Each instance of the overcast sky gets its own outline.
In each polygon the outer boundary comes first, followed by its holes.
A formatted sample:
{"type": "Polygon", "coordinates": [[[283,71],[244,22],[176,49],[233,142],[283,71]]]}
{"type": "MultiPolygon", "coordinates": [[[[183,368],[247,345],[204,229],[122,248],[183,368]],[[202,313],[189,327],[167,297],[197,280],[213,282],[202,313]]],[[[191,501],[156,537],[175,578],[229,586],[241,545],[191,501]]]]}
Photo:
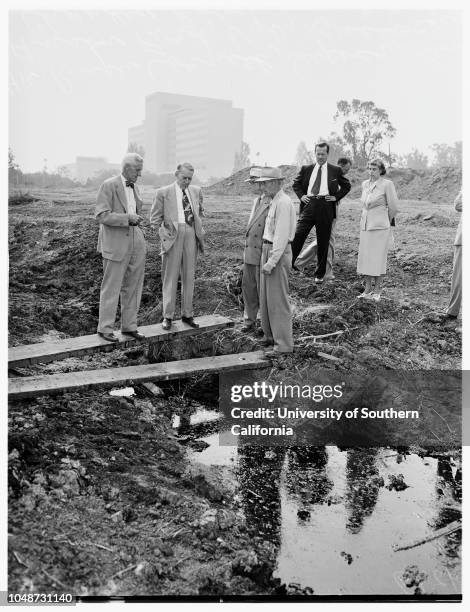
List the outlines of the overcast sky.
{"type": "Polygon", "coordinates": [[[260,163],[277,164],[293,162],[298,142],[304,139],[310,147],[317,138],[335,129],[333,117],[338,99],[371,100],[387,111],[397,131],[391,150],[403,154],[415,147],[428,153],[427,147],[436,142],[452,143],[462,139],[461,13],[457,11],[355,11],[101,11],[19,11],[10,13],[10,144],[23,171],[41,169],[46,157],[49,169],[74,161],[77,155],[105,156],[112,162],[119,162],[127,147],[127,128],[143,121],[145,95],[159,91],[228,99],[245,111],[244,136],[253,153],[260,151],[260,163]]]}

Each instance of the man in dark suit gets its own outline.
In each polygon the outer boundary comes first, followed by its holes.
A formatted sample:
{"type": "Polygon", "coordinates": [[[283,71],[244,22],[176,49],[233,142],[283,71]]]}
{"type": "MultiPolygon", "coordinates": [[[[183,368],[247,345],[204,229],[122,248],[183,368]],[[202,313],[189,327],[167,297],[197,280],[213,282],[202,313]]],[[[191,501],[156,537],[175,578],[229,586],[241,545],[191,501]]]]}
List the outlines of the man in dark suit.
{"type": "Polygon", "coordinates": [[[315,146],[316,163],[311,165],[303,166],[294,181],[292,187],[300,201],[300,213],[292,246],[292,262],[293,266],[312,227],[316,226],[317,242],[317,267],[315,273],[315,283],[323,282],[326,270],[329,243],[332,223],[336,216],[336,204],[351,190],[351,184],[338,166],[327,163],[329,145],[324,141],[315,146]]]}

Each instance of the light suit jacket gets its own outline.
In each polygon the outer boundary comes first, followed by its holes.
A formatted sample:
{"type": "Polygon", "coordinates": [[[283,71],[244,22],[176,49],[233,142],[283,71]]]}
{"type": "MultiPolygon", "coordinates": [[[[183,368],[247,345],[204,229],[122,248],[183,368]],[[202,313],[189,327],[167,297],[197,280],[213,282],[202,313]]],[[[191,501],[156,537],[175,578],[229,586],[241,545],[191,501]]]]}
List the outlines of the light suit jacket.
{"type": "Polygon", "coordinates": [[[373,230],[386,229],[390,228],[390,222],[395,216],[398,210],[398,200],[393,181],[380,177],[370,190],[369,188],[370,182],[368,179],[362,183],[362,192],[361,201],[363,205],[360,223],[361,230],[373,230]]]}
{"type": "MultiPolygon", "coordinates": [[[[161,242],[162,253],[168,252],[171,248],[176,240],[178,227],[178,211],[175,186],[175,182],[170,185],[157,189],[154,201],[151,208],[150,217],[150,223],[153,228],[157,227],[161,242]]],[[[200,217],[203,199],[200,187],[191,185],[187,189],[194,217],[194,227],[198,249],[201,253],[204,252],[204,236],[205,234],[200,217]]]]}
{"type": "Polygon", "coordinates": [[[247,226],[245,238],[244,263],[254,265],[260,265],[262,250],[262,242],[265,223],[271,201],[270,197],[265,196],[258,210],[256,207],[260,197],[255,198],[247,226]]]}
{"type": "MultiPolygon", "coordinates": [[[[128,251],[130,236],[127,199],[120,175],[107,179],[101,186],[98,192],[95,210],[95,218],[99,221],[100,225],[97,248],[104,258],[114,261],[122,261],[128,251]]],[[[134,189],[137,214],[141,214],[143,204],[135,184],[134,189]]],[[[135,231],[143,231],[138,227],[134,227],[135,231]]]]}
{"type": "Polygon", "coordinates": [[[264,267],[271,270],[277,265],[281,258],[285,253],[289,243],[293,241],[296,229],[296,215],[293,203],[289,196],[281,189],[273,196],[266,220],[263,239],[272,243],[272,251],[264,267]]]}

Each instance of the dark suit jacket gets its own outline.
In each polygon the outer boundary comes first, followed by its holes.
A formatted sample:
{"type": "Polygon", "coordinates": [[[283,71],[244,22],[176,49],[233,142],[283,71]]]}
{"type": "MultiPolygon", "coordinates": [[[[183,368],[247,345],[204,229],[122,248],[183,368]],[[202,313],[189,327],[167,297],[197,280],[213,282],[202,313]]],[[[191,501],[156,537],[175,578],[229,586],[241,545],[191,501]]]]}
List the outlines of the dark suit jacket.
{"type": "MultiPolygon", "coordinates": [[[[343,174],[340,167],[327,163],[328,181],[328,188],[329,194],[336,197],[336,204],[351,190],[351,185],[348,179],[343,174]]],[[[292,187],[294,191],[300,200],[308,191],[308,187],[311,175],[316,164],[302,166],[297,176],[294,180],[292,187]]],[[[303,209],[304,205],[301,201],[300,206],[300,213],[303,209]]],[[[334,208],[335,216],[336,218],[336,205],[334,208]]]]}

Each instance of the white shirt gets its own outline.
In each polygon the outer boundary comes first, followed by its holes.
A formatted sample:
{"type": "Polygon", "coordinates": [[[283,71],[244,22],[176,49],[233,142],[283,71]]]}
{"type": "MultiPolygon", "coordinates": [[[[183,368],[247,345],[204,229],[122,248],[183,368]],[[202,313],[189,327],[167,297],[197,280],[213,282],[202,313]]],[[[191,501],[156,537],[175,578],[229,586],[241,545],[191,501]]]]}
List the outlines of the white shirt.
{"type": "MultiPolygon", "coordinates": [[[[183,192],[179,185],[175,182],[175,188],[177,204],[178,214],[178,223],[186,223],[185,218],[183,205],[182,200],[183,196],[183,192]]],[[[189,193],[189,189],[186,189],[186,194],[190,203],[192,209],[193,208],[190,195],[189,193]]]]}
{"type": "Polygon", "coordinates": [[[324,196],[329,195],[328,186],[328,178],[327,161],[321,166],[317,163],[316,163],[311,175],[308,187],[308,194],[311,194],[319,169],[321,169],[322,174],[321,179],[320,187],[318,195],[324,196]]]}
{"type": "Polygon", "coordinates": [[[126,180],[127,180],[121,173],[121,178],[126,196],[127,200],[128,210],[127,212],[130,214],[136,214],[136,204],[135,200],[134,191],[131,187],[127,186],[126,185],[126,180]]]}

